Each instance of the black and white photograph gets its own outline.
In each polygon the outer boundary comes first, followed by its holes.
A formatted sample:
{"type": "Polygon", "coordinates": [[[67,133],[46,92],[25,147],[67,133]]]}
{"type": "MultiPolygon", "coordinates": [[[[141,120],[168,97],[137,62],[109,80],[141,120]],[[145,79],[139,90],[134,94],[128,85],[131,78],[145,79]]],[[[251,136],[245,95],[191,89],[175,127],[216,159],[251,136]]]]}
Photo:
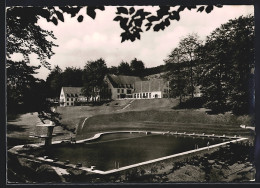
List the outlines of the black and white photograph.
{"type": "Polygon", "coordinates": [[[255,148],[255,29],[254,5],[183,5],[117,5],[109,6],[105,5],[93,6],[84,5],[48,6],[7,6],[5,10],[6,58],[5,66],[6,74],[6,162],[7,184],[83,184],[176,183],[256,183],[255,148]]]}

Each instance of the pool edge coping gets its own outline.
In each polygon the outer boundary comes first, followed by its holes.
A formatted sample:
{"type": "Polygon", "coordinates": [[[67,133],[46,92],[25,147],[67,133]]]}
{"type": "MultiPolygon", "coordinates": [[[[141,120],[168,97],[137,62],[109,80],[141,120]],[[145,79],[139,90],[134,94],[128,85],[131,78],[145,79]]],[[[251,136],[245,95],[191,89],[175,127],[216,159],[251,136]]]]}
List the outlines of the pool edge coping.
{"type": "MultiPolygon", "coordinates": [[[[217,144],[187,151],[176,154],[171,155],[154,159],[147,161],[126,166],[115,169],[105,171],[99,170],[94,170],[90,168],[86,167],[77,167],[76,165],[70,164],[64,164],[56,163],[59,161],[54,161],[51,159],[46,159],[42,157],[37,157],[36,159],[34,155],[17,154],[19,153],[16,151],[24,147],[25,145],[34,147],[38,147],[43,145],[43,143],[30,144],[20,145],[15,146],[9,149],[8,151],[14,154],[33,160],[48,163],[55,166],[61,166],[64,168],[68,168],[70,167],[75,168],[89,172],[105,175],[105,174],[109,174],[126,170],[132,168],[157,162],[176,157],[201,151],[207,150],[224,145],[231,143],[238,142],[246,140],[248,140],[248,138],[242,137],[235,137],[237,136],[232,137],[223,135],[223,136],[214,135],[214,134],[210,135],[200,134],[187,134],[185,131],[184,133],[159,131],[111,131],[109,132],[104,132],[95,134],[93,137],[76,141],[76,143],[82,143],[93,140],[97,139],[101,136],[105,134],[124,133],[138,133],[155,134],[172,135],[193,136],[204,137],[213,138],[234,139],[236,139],[217,144]]],[[[62,141],[53,141],[52,144],[60,144],[64,142],[64,140],[62,141]]]]}

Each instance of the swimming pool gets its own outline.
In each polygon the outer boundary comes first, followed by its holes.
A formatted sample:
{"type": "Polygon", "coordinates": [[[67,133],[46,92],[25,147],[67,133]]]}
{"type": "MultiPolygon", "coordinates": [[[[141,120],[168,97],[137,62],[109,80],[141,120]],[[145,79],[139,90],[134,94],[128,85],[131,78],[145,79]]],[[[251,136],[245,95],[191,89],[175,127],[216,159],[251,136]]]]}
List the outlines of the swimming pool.
{"type": "Polygon", "coordinates": [[[229,139],[200,137],[173,135],[150,134],[146,135],[142,133],[115,133],[113,134],[107,134],[103,135],[97,139],[83,143],[73,144],[56,144],[51,146],[47,149],[39,148],[36,157],[40,157],[47,156],[53,159],[57,157],[59,161],[64,162],[68,160],[72,164],[82,163],[82,167],[88,167],[95,166],[97,170],[106,171],[147,161],[184,152],[187,151],[218,144],[228,140],[229,139]]]}

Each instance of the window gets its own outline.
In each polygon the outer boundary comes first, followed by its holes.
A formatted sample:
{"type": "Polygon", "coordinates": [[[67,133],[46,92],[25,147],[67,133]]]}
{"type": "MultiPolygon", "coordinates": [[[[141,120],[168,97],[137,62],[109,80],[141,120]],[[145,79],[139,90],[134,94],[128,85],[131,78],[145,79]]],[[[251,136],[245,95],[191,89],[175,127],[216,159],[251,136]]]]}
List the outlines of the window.
{"type": "Polygon", "coordinates": [[[131,90],[128,89],[127,92],[127,94],[131,94],[131,90]]]}
{"type": "Polygon", "coordinates": [[[120,95],[117,95],[117,98],[120,98],[120,95]]]}
{"type": "Polygon", "coordinates": [[[136,94],[134,94],[134,98],[136,98],[136,94]]]}
{"type": "Polygon", "coordinates": [[[67,101],[69,101],[69,98],[67,98],[67,101]]]}
{"type": "Polygon", "coordinates": [[[121,93],[124,93],[124,89],[121,89],[121,93]]]}
{"type": "Polygon", "coordinates": [[[164,93],[167,93],[167,89],[164,89],[164,93]]]}
{"type": "Polygon", "coordinates": [[[67,106],[69,106],[69,103],[67,103],[67,106]]]}
{"type": "Polygon", "coordinates": [[[117,93],[120,93],[120,89],[117,89],[117,93]]]}
{"type": "Polygon", "coordinates": [[[149,93],[149,98],[151,98],[151,93],[149,93]]]}
{"type": "Polygon", "coordinates": [[[137,98],[139,98],[139,94],[137,94],[137,98]]]}

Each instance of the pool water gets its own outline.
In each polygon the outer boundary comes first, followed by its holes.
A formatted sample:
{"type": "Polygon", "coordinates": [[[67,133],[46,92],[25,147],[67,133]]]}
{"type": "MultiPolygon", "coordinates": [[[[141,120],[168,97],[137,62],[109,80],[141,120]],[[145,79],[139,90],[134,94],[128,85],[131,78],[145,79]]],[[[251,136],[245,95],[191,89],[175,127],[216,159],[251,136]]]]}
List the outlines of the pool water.
{"type": "Polygon", "coordinates": [[[73,164],[82,163],[84,167],[96,166],[96,169],[105,171],[117,168],[130,165],[150,160],[175,154],[195,149],[196,144],[199,148],[207,146],[208,142],[211,145],[217,144],[223,142],[224,139],[192,137],[188,136],[166,135],[162,135],[152,134],[148,135],[135,133],[132,134],[128,133],[118,133],[116,134],[111,134],[103,135],[98,139],[88,142],[79,144],[53,145],[47,150],[40,152],[39,156],[43,156],[47,155],[51,158],[58,158],[59,161],[64,161],[69,160],[73,164]]]}

